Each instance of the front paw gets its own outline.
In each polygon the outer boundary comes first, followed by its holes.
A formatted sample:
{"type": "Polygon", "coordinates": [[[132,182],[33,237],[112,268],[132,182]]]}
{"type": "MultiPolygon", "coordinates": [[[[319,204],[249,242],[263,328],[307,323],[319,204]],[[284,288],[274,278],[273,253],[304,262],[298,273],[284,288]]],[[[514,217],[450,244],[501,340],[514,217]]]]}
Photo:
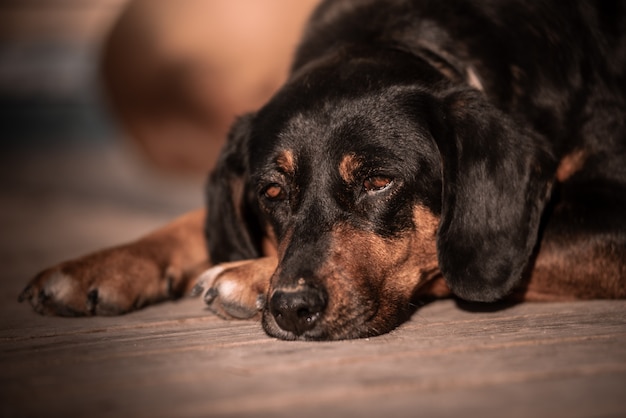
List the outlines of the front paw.
{"type": "Polygon", "coordinates": [[[95,309],[99,295],[97,289],[89,290],[88,283],[64,273],[61,267],[55,267],[42,272],[33,279],[22,292],[18,297],[19,302],[28,301],[36,312],[47,315],[74,316],[90,315],[95,314],[95,309]]]}
{"type": "Polygon", "coordinates": [[[42,272],[33,279],[19,296],[19,302],[28,301],[39,314],[67,316],[114,315],[125,313],[141,307],[147,304],[171,297],[175,290],[173,285],[177,275],[175,270],[170,267],[165,271],[152,259],[135,254],[122,248],[118,248],[104,251],[58,265],[42,272]]]}
{"type": "Polygon", "coordinates": [[[267,257],[251,260],[221,264],[211,268],[199,276],[197,283],[191,293],[202,296],[204,301],[212,311],[222,318],[231,319],[241,319],[260,318],[261,312],[265,304],[267,291],[271,277],[276,267],[278,261],[274,258],[267,257]]]}

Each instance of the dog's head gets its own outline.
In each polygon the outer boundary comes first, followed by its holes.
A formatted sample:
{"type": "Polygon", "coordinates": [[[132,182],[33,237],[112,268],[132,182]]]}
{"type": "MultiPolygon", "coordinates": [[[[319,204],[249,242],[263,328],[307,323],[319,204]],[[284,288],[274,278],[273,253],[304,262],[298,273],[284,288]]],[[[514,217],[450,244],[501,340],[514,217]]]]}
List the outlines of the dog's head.
{"type": "Polygon", "coordinates": [[[547,195],[549,157],[530,134],[488,104],[479,92],[464,88],[452,88],[440,74],[418,58],[396,51],[368,53],[348,59],[339,56],[317,61],[298,70],[287,85],[258,113],[241,118],[232,130],[228,144],[209,183],[207,234],[212,258],[216,262],[259,257],[263,235],[274,239],[280,263],[271,280],[263,318],[264,329],[271,335],[286,339],[338,339],[371,336],[390,331],[413,313],[413,298],[423,285],[442,274],[450,288],[459,297],[476,301],[493,301],[507,294],[520,280],[536,241],[541,212],[547,195]]]}

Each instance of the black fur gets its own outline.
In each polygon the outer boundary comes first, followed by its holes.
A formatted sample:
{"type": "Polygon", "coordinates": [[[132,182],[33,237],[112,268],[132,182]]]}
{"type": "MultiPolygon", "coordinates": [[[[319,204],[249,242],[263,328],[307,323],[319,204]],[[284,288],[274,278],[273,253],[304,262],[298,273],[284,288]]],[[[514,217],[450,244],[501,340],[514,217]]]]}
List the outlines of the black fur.
{"type": "Polygon", "coordinates": [[[231,129],[227,143],[221,154],[215,169],[211,174],[208,182],[207,203],[207,217],[205,227],[205,232],[209,248],[210,258],[214,263],[256,258],[260,256],[260,242],[262,234],[259,224],[256,208],[254,192],[250,190],[251,185],[247,180],[250,176],[248,157],[249,127],[252,116],[248,115],[239,119],[231,129]]]}
{"type": "MultiPolygon", "coordinates": [[[[411,227],[411,208],[419,203],[441,218],[437,241],[439,267],[454,294],[471,301],[492,301],[503,297],[520,285],[544,234],[559,239],[568,233],[566,224],[556,219],[554,229],[543,230],[556,212],[572,218],[598,196],[626,193],[626,3],[619,1],[481,1],[335,0],[323,2],[312,17],[295,57],[290,80],[265,107],[236,124],[222,158],[209,182],[207,235],[213,262],[258,257],[264,223],[272,225],[280,242],[287,229],[295,235],[282,261],[282,282],[301,276],[312,276],[326,256],[328,234],[339,221],[384,237],[394,237],[411,227]],[[376,173],[395,179],[392,187],[376,198],[363,194],[359,184],[347,186],[338,179],[334,168],[343,154],[354,151],[368,156],[360,177],[376,173]],[[271,178],[271,160],[280,148],[297,151],[298,174],[293,178],[271,178]],[[584,168],[559,184],[555,178],[558,164],[565,155],[582,150],[586,155],[584,168]],[[263,188],[275,180],[290,194],[285,202],[268,202],[262,197],[263,188]],[[232,180],[243,180],[242,196],[233,197],[232,180]],[[589,184],[606,191],[583,194],[589,184]]],[[[609,240],[616,254],[626,254],[625,202],[621,197],[597,212],[590,210],[582,216],[591,226],[600,223],[615,227],[609,240]],[[593,219],[602,212],[603,222],[593,219]]],[[[594,234],[593,226],[584,233],[594,234]]]]}
{"type": "Polygon", "coordinates": [[[443,135],[435,136],[444,165],[443,182],[443,213],[438,235],[438,252],[441,270],[449,285],[456,295],[471,301],[494,301],[508,294],[519,281],[535,247],[542,213],[548,197],[549,183],[555,168],[553,160],[539,137],[533,132],[518,125],[507,116],[493,107],[474,91],[452,93],[443,100],[451,129],[443,135]]]}

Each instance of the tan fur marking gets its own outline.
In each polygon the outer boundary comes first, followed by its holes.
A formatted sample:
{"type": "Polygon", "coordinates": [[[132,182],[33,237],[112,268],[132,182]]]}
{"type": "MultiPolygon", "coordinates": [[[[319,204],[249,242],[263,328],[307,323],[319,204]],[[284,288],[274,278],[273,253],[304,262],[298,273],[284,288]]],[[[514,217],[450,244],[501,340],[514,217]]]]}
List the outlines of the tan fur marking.
{"type": "Polygon", "coordinates": [[[618,255],[611,246],[592,240],[581,240],[577,242],[558,244],[551,242],[544,242],[535,263],[529,282],[514,296],[523,300],[540,301],[556,301],[580,299],[597,299],[620,298],[626,297],[626,269],[618,255]]]}
{"type": "Polygon", "coordinates": [[[434,244],[439,223],[439,218],[436,216],[429,210],[423,206],[418,205],[414,208],[413,217],[417,230],[419,242],[426,247],[420,248],[425,251],[436,251],[436,249],[430,247],[434,244]]]}
{"type": "Polygon", "coordinates": [[[564,182],[570,177],[582,168],[585,162],[587,157],[587,153],[583,150],[576,150],[571,153],[565,156],[560,162],[556,173],[556,177],[559,182],[564,182]]]}
{"type": "Polygon", "coordinates": [[[414,214],[415,231],[396,238],[384,238],[371,233],[355,229],[347,225],[340,225],[335,230],[334,258],[333,262],[342,270],[349,271],[354,275],[362,275],[363,269],[370,270],[377,270],[371,276],[380,277],[388,275],[393,279],[389,286],[401,287],[404,292],[409,288],[413,289],[417,283],[420,273],[437,269],[436,236],[439,220],[433,213],[423,206],[415,206],[414,214]]]}
{"type": "MultiPolygon", "coordinates": [[[[334,229],[332,245],[327,263],[322,272],[323,276],[327,277],[326,286],[331,297],[325,316],[327,323],[340,324],[349,317],[370,317],[372,326],[384,322],[386,318],[395,317],[398,307],[408,306],[417,289],[440,276],[436,250],[436,234],[439,222],[438,218],[424,207],[419,206],[414,209],[415,230],[407,232],[398,237],[387,238],[344,224],[339,225],[334,229]]],[[[433,295],[447,294],[442,286],[433,286],[433,295]]]]}
{"type": "Polygon", "coordinates": [[[422,296],[428,296],[436,298],[445,298],[451,296],[451,291],[442,275],[440,274],[434,276],[431,280],[426,280],[415,295],[419,297],[422,296]]]}
{"type": "Polygon", "coordinates": [[[413,293],[417,286],[421,287],[434,278],[440,275],[439,271],[436,244],[436,236],[439,223],[439,219],[429,210],[425,206],[417,205],[413,211],[413,219],[416,230],[414,235],[410,236],[410,240],[407,244],[410,248],[409,258],[405,266],[404,274],[398,277],[404,280],[395,280],[388,286],[399,287],[401,292],[405,292],[410,289],[413,293]]]}
{"type": "Polygon", "coordinates": [[[277,253],[278,245],[277,240],[273,229],[271,226],[267,225],[265,229],[266,233],[262,241],[262,251],[264,256],[277,257],[278,251],[277,253]]]}
{"type": "Polygon", "coordinates": [[[484,91],[484,88],[474,69],[472,67],[468,67],[466,71],[467,75],[467,81],[469,85],[475,88],[480,91],[484,91]]]}
{"type": "Polygon", "coordinates": [[[339,165],[339,173],[342,178],[346,183],[350,183],[354,181],[355,173],[358,169],[360,167],[361,163],[357,156],[352,153],[344,155],[339,165]]]}
{"type": "Polygon", "coordinates": [[[242,209],[242,203],[245,185],[243,179],[239,178],[235,178],[230,181],[230,185],[232,193],[231,198],[233,203],[233,207],[235,211],[238,218],[242,218],[241,207],[242,209]]]}
{"type": "Polygon", "coordinates": [[[276,158],[276,163],[279,168],[283,173],[291,176],[295,173],[296,167],[295,159],[292,150],[283,150],[276,158]]]}

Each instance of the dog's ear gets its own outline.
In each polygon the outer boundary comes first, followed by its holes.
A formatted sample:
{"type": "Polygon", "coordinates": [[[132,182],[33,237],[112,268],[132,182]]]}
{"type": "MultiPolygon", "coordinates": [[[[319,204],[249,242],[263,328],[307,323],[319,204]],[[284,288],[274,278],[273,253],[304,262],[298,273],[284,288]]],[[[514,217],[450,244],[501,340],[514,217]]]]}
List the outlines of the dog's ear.
{"type": "Polygon", "coordinates": [[[249,114],[239,118],[232,127],[225,145],[214,169],[210,175],[207,186],[207,218],[205,226],[205,234],[207,239],[210,257],[213,263],[218,263],[259,257],[262,236],[255,205],[254,194],[250,186],[248,145],[250,134],[250,127],[253,115],[249,114]]]}
{"type": "Polygon", "coordinates": [[[542,211],[548,198],[551,173],[554,166],[553,159],[537,134],[518,125],[506,115],[496,109],[477,91],[457,91],[446,96],[443,100],[442,130],[434,136],[442,158],[443,184],[442,213],[437,239],[437,245],[440,268],[449,286],[456,295],[470,301],[494,301],[504,296],[519,284],[536,244],[542,211]]]}

